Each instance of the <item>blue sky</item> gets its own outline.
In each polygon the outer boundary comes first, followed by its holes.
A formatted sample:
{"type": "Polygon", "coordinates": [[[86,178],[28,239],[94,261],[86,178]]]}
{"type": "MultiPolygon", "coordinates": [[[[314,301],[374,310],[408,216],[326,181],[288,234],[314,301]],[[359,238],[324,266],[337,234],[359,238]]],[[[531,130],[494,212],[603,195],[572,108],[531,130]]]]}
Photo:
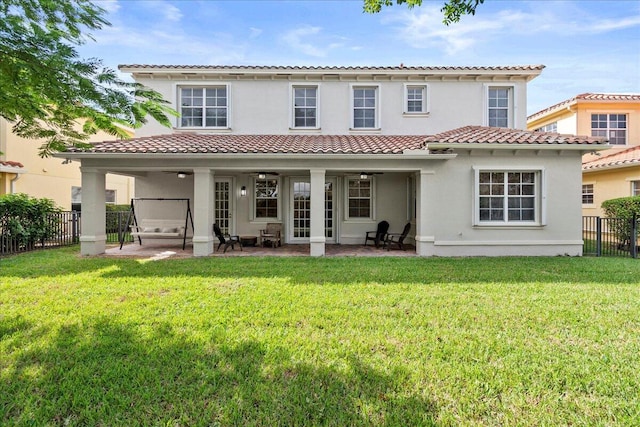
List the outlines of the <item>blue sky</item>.
{"type": "Polygon", "coordinates": [[[640,2],[635,0],[621,1],[564,1],[546,0],[524,1],[488,0],[478,8],[476,15],[463,17],[461,22],[448,27],[442,24],[441,8],[444,0],[426,0],[421,7],[391,6],[376,14],[362,13],[362,0],[269,1],[265,0],[94,0],[108,12],[107,18],[113,25],[93,34],[94,38],[79,50],[84,57],[100,57],[110,68],[122,64],[369,66],[397,65],[418,66],[465,65],[511,65],[544,64],[547,69],[528,85],[528,114],[584,92],[640,93],[640,2]]]}

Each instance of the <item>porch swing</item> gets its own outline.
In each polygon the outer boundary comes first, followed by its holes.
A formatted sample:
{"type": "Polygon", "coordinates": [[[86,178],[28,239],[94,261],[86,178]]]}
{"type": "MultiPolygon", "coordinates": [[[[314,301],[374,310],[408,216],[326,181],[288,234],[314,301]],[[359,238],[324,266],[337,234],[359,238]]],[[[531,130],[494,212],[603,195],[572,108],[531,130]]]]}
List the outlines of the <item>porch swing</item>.
{"type": "MultiPolygon", "coordinates": [[[[131,236],[138,239],[139,244],[142,245],[142,238],[155,239],[177,239],[182,238],[183,242],[182,250],[186,247],[187,232],[190,223],[192,232],[194,228],[192,213],[190,207],[190,199],[186,198],[132,198],[128,215],[125,224],[130,224],[131,236]],[[141,202],[186,202],[186,214],[184,220],[180,219],[154,219],[142,218],[139,223],[136,213],[136,206],[141,202]]],[[[123,248],[125,233],[121,233],[120,250],[123,248]]]]}

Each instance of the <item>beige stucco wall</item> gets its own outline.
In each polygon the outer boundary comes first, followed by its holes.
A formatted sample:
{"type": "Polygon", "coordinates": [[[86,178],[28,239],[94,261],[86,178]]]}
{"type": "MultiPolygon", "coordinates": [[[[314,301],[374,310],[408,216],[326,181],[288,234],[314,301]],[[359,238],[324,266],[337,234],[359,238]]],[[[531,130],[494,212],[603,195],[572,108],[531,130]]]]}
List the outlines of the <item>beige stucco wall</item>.
{"type": "MultiPolygon", "coordinates": [[[[526,83],[522,80],[454,80],[415,81],[358,79],[345,77],[335,81],[307,79],[303,80],[288,79],[258,80],[208,80],[204,79],[184,80],[170,80],[159,77],[149,78],[139,77],[137,81],[158,91],[179,110],[176,100],[179,86],[227,85],[229,89],[229,130],[202,129],[206,132],[231,132],[235,134],[273,134],[306,133],[311,131],[290,129],[291,117],[291,89],[293,85],[318,85],[319,99],[319,118],[320,128],[312,133],[332,135],[362,132],[384,134],[433,134],[467,125],[485,125],[485,99],[487,86],[508,85],[514,88],[514,127],[526,129],[526,83]],[[351,131],[351,93],[354,86],[379,86],[379,131],[351,131]],[[427,84],[428,114],[411,115],[403,114],[404,89],[406,84],[427,84]]],[[[173,132],[151,120],[148,124],[136,131],[136,136],[148,136],[173,132]]],[[[173,119],[176,125],[178,119],[173,119]]]]}
{"type": "Polygon", "coordinates": [[[594,187],[594,201],[593,205],[582,205],[582,214],[585,216],[606,216],[601,207],[602,203],[606,200],[623,197],[628,197],[632,195],[631,181],[640,181],[640,166],[629,167],[584,173],[583,176],[583,184],[592,184],[594,187]]]}
{"type": "MultiPolygon", "coordinates": [[[[18,137],[11,132],[11,126],[4,119],[0,119],[0,150],[4,153],[0,156],[0,160],[10,160],[22,163],[27,173],[21,174],[20,178],[14,183],[14,192],[28,194],[34,197],[53,199],[56,204],[64,209],[71,209],[71,188],[74,186],[81,187],[80,162],[64,164],[61,158],[41,158],[38,154],[38,149],[41,144],[39,140],[31,140],[18,137]]],[[[106,189],[115,190],[118,204],[128,204],[134,190],[134,178],[124,176],[108,174],[106,189]]],[[[10,180],[16,175],[10,174],[0,174],[0,194],[10,193],[10,180]]],[[[92,136],[91,141],[98,141],[109,139],[110,135],[102,134],[92,136]]]]}

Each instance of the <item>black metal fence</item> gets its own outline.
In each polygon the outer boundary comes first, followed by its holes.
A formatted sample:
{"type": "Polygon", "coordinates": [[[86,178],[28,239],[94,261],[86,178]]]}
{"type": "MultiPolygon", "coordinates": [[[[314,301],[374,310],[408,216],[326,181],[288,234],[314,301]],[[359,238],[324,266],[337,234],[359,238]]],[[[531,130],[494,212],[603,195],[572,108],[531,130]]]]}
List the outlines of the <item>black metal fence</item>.
{"type": "Polygon", "coordinates": [[[638,234],[640,227],[640,219],[634,217],[633,219],[611,218],[606,218],[594,216],[583,216],[583,255],[608,256],[617,256],[638,258],[639,247],[638,234]]]}
{"type": "Polygon", "coordinates": [[[30,251],[38,249],[42,249],[66,246],[72,245],[78,243],[80,234],[80,214],[75,211],[62,211],[48,214],[44,222],[42,237],[36,238],[31,237],[26,233],[12,232],[9,226],[0,224],[0,256],[30,251]]]}
{"type": "Polygon", "coordinates": [[[106,239],[107,243],[120,243],[121,241],[128,242],[133,242],[133,238],[130,233],[130,225],[133,225],[133,218],[128,211],[111,211],[106,213],[106,239]]]}

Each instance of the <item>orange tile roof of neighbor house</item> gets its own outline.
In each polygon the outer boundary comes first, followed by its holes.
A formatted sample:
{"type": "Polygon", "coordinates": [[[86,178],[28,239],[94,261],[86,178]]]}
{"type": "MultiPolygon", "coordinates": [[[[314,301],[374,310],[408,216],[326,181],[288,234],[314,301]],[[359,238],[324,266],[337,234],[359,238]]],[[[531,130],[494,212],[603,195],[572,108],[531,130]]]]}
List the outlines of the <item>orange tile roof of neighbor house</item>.
{"type": "Polygon", "coordinates": [[[20,163],[15,161],[0,161],[0,166],[7,166],[12,167],[21,168],[25,167],[20,163]]]}
{"type": "Polygon", "coordinates": [[[640,165],[640,146],[635,146],[622,151],[584,162],[582,166],[583,171],[606,169],[640,165]]]}
{"type": "Polygon", "coordinates": [[[617,94],[595,93],[583,93],[576,96],[553,105],[537,112],[527,117],[528,121],[547,114],[554,111],[576,104],[579,102],[640,102],[640,94],[617,94]]]}

